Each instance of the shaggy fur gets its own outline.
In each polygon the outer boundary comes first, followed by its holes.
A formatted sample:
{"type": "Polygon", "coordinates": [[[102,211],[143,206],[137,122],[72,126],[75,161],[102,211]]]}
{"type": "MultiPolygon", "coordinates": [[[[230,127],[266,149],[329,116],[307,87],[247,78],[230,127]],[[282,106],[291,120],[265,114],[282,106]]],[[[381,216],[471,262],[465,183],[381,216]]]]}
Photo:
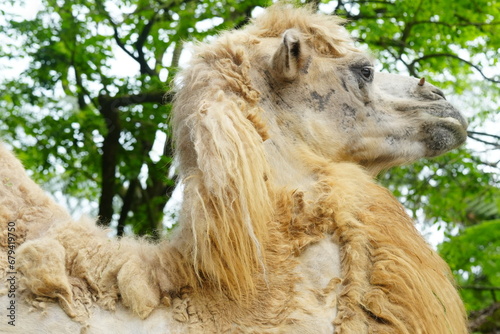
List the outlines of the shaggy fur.
{"type": "MultiPolygon", "coordinates": [[[[61,315],[51,302],[58,301],[61,309],[89,333],[100,333],[115,327],[109,321],[125,314],[121,331],[187,333],[329,333],[466,333],[465,314],[447,265],[425,242],[398,201],[385,189],[376,184],[371,176],[382,168],[442,153],[459,145],[465,140],[465,121],[449,103],[432,94],[432,85],[418,86],[416,80],[377,74],[374,78],[361,78],[357,69],[371,65],[368,59],[353,47],[338,18],[314,14],[308,9],[295,9],[277,4],[245,29],[222,34],[214,43],[198,45],[189,68],[180,73],[181,87],[176,97],[172,121],[176,142],[180,176],[185,189],[179,227],[172,239],[155,244],[133,239],[112,240],[89,220],[75,222],[28,178],[19,162],[0,146],[0,215],[2,224],[13,220],[18,228],[17,268],[21,274],[21,291],[26,304],[43,309],[51,316],[39,325],[48,329],[61,315]]],[[[73,324],[62,321],[59,332],[74,333],[73,324]]],[[[36,324],[24,325],[25,332],[36,328],[36,324]]],[[[5,232],[0,245],[7,247],[5,232]]]]}
{"type": "MultiPolygon", "coordinates": [[[[10,231],[15,235],[14,245],[17,247],[23,243],[26,239],[33,239],[41,237],[44,233],[46,228],[52,224],[66,221],[70,219],[69,214],[51,200],[34,182],[30,180],[21,164],[4,146],[0,145],[0,226],[1,230],[0,239],[0,245],[3,250],[8,249],[9,239],[9,222],[15,222],[14,231],[10,231]]],[[[6,251],[1,251],[0,256],[2,265],[0,273],[0,277],[4,282],[7,258],[6,251]]]]}

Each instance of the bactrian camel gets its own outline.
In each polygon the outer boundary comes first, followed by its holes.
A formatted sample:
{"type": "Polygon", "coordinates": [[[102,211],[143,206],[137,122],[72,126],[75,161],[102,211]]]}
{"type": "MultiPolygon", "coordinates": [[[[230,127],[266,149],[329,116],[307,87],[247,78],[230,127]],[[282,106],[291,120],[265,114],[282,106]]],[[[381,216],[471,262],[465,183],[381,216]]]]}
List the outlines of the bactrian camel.
{"type": "Polygon", "coordinates": [[[445,99],[443,93],[425,80],[374,71],[373,60],[355,47],[339,18],[276,4],[242,30],[224,32],[213,42],[196,45],[190,65],[178,75],[179,84],[172,115],[179,175],[185,191],[178,226],[172,238],[156,243],[130,238],[112,239],[90,219],[75,220],[30,180],[19,161],[4,147],[0,148],[0,201],[2,285],[0,332],[7,333],[400,333],[458,334],[467,332],[465,312],[446,263],[428,246],[399,202],[373,179],[381,170],[447,152],[465,142],[467,124],[462,115],[445,99]],[[15,305],[15,327],[8,323],[12,299],[15,305]]]}

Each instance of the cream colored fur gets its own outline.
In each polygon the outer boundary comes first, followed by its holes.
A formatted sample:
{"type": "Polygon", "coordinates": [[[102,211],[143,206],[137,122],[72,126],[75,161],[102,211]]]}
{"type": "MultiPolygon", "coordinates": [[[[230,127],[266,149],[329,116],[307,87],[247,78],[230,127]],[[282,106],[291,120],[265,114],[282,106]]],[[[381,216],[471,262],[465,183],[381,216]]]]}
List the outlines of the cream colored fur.
{"type": "MultiPolygon", "coordinates": [[[[390,193],[372,180],[381,169],[443,153],[463,143],[467,124],[459,112],[441,97],[441,93],[432,85],[419,86],[417,79],[373,72],[372,61],[353,46],[339,19],[277,4],[243,30],[224,33],[211,44],[198,44],[189,67],[180,74],[181,87],[176,97],[172,119],[184,196],[179,226],[173,238],[155,244],[128,238],[113,240],[88,220],[75,222],[28,178],[18,160],[0,146],[0,216],[2,220],[2,247],[7,247],[6,223],[15,222],[17,230],[18,328],[0,322],[3,333],[104,333],[386,333],[467,333],[465,313],[447,265],[425,242],[402,207],[390,193]]],[[[10,301],[5,294],[0,300],[5,305],[10,301]]],[[[2,268],[9,271],[3,256],[2,268]]]]}

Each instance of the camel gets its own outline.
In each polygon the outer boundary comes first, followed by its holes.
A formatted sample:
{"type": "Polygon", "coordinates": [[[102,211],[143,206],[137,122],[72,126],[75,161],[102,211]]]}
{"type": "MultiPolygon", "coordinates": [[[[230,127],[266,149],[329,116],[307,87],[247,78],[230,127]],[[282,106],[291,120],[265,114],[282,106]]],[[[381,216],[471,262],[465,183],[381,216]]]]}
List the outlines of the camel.
{"type": "Polygon", "coordinates": [[[379,171],[427,157],[440,155],[465,143],[467,123],[459,111],[450,104],[439,89],[422,79],[375,72],[372,59],[355,47],[340,18],[313,13],[312,9],[276,4],[241,30],[224,32],[214,41],[197,45],[189,67],[179,73],[179,85],[174,104],[172,120],[180,178],[184,188],[183,203],[176,233],[169,239],[154,243],[135,238],[112,239],[88,217],[76,222],[28,177],[22,165],[5,147],[0,147],[0,205],[2,282],[7,282],[1,294],[1,333],[401,333],[467,333],[465,312],[448,266],[418,233],[411,218],[391,193],[373,180],[379,171]]]}

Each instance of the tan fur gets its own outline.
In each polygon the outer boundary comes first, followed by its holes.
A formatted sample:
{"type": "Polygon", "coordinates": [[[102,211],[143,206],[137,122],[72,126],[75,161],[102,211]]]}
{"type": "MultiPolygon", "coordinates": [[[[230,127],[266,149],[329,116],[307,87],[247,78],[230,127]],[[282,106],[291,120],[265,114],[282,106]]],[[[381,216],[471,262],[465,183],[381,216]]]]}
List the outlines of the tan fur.
{"type": "MultiPolygon", "coordinates": [[[[17,255],[24,300],[41,309],[46,301],[58,301],[61,308],[89,333],[102,332],[106,322],[94,323],[102,312],[122,312],[123,305],[132,312],[120,330],[142,318],[142,332],[158,332],[167,325],[173,333],[327,333],[466,333],[464,310],[447,266],[425,242],[398,201],[385,189],[375,184],[367,169],[374,173],[385,167],[444,152],[461,144],[465,123],[448,103],[432,97],[430,85],[420,86],[405,78],[409,96],[391,96],[392,88],[383,81],[377,85],[358,80],[351,64],[366,64],[366,57],[353,47],[338,18],[314,14],[309,10],[276,5],[244,30],[225,33],[210,44],[198,45],[189,68],[180,73],[181,88],[175,100],[172,120],[184,197],[179,226],[172,239],[155,244],[127,238],[112,240],[89,220],[74,221],[38,189],[11,154],[0,146],[0,216],[3,222],[14,220],[19,230],[17,255]],[[282,35],[288,30],[289,41],[301,43],[294,59],[287,56],[282,35]],[[440,133],[444,143],[433,144],[426,136],[453,127],[457,133],[440,133]],[[314,262],[321,249],[328,249],[332,258],[314,262]],[[421,107],[424,112],[400,113],[401,106],[421,107]],[[288,65],[276,62],[292,61],[293,75],[280,75],[288,65]],[[6,182],[6,172],[12,173],[13,183],[6,182]],[[148,318],[158,322],[153,328],[148,318]]],[[[8,244],[3,233],[1,246],[8,244]]]]}
{"type": "Polygon", "coordinates": [[[373,333],[465,333],[463,305],[452,282],[452,275],[446,264],[425,242],[402,207],[387,190],[373,183],[369,177],[356,166],[348,164],[338,164],[330,167],[325,164],[322,170],[324,177],[318,184],[324,194],[316,204],[315,215],[322,218],[332,217],[335,225],[334,234],[341,246],[342,267],[344,268],[344,287],[339,297],[339,313],[336,322],[338,333],[362,333],[366,331],[373,333]]]}
{"type": "MultiPolygon", "coordinates": [[[[333,231],[340,244],[345,283],[339,299],[339,313],[336,323],[338,333],[386,332],[411,333],[454,333],[465,332],[463,307],[453,285],[451,275],[445,263],[429,247],[415,229],[410,219],[396,200],[385,190],[377,186],[355,165],[328,166],[328,160],[311,159],[315,154],[306,148],[307,156],[301,158],[305,165],[318,166],[314,173],[321,175],[315,190],[321,196],[307,205],[313,213],[307,233],[292,228],[295,235],[289,235],[298,252],[323,234],[333,231]]],[[[254,67],[263,62],[255,37],[279,37],[289,28],[300,30],[308,45],[320,54],[341,57],[348,52],[358,52],[349,43],[349,38],[338,25],[339,20],[310,14],[303,10],[288,11],[281,8],[256,21],[244,32],[221,36],[217,42],[199,49],[189,69],[183,73],[185,85],[177,98],[174,120],[181,170],[188,171],[183,177],[188,179],[206,164],[213,166],[200,180],[210,182],[214,179],[227,179],[235,169],[247,172],[243,163],[248,163],[243,156],[240,164],[225,164],[223,169],[217,164],[225,160],[217,156],[217,162],[203,155],[203,151],[196,148],[196,139],[201,126],[189,122],[193,111],[203,109],[202,115],[207,121],[223,113],[229,122],[235,115],[226,115],[228,107],[237,103],[240,107],[235,111],[243,120],[247,109],[254,106],[255,87],[248,72],[249,60],[245,57],[254,57],[254,67]],[[243,53],[241,44],[248,49],[243,53]],[[237,77],[238,83],[232,81],[237,77]],[[207,107],[208,102],[213,108],[207,107]]],[[[274,179],[266,170],[266,161],[261,158],[261,152],[237,152],[242,155],[254,154],[257,160],[250,162],[257,176],[251,178],[253,182],[259,182],[265,191],[252,191],[253,198],[268,202],[269,186],[274,179]]],[[[220,125],[218,133],[210,132],[205,140],[211,140],[219,145],[232,143],[231,132],[220,125]]],[[[246,143],[252,138],[257,138],[254,130],[245,128],[246,143]]],[[[222,282],[230,289],[240,290],[240,286],[231,286],[230,280],[223,278],[222,282]]],[[[224,228],[238,220],[214,222],[224,228]]],[[[202,203],[211,197],[210,192],[198,198],[202,203]]],[[[243,272],[239,279],[252,282],[243,272]]],[[[214,277],[227,275],[225,271],[218,273],[214,271],[214,277]]],[[[229,197],[225,204],[226,208],[232,201],[229,197]]],[[[260,256],[256,253],[247,262],[260,256]]]]}
{"type": "MultiPolygon", "coordinates": [[[[14,239],[13,242],[17,248],[20,245],[27,239],[37,238],[43,235],[48,225],[70,219],[69,214],[51,200],[34,182],[30,180],[20,162],[4,146],[0,145],[0,248],[7,249],[9,242],[9,232],[14,239]],[[11,227],[15,230],[9,230],[9,223],[16,223],[11,227]]],[[[3,251],[0,254],[1,264],[7,263],[7,253],[3,251]]],[[[0,279],[4,280],[6,266],[2,264],[0,273],[0,279]]]]}
{"type": "Polygon", "coordinates": [[[182,123],[175,132],[181,154],[180,163],[181,176],[185,185],[185,200],[191,204],[183,206],[182,219],[190,222],[194,242],[192,256],[196,271],[208,277],[218,285],[228,287],[230,295],[240,298],[245,294],[254,292],[251,276],[265,266],[262,247],[267,235],[267,224],[271,219],[271,209],[266,176],[270,174],[262,144],[262,131],[256,131],[255,124],[262,128],[258,109],[255,104],[260,94],[255,91],[248,80],[249,61],[244,58],[243,50],[227,49],[208,50],[200,59],[200,65],[193,64],[193,75],[188,86],[178,94],[175,113],[173,123],[182,123]],[[215,88],[207,92],[204,83],[210,80],[215,88]],[[222,79],[221,85],[217,85],[218,77],[213,78],[214,68],[222,79]],[[232,91],[242,92],[243,98],[237,97],[232,91]]]}

